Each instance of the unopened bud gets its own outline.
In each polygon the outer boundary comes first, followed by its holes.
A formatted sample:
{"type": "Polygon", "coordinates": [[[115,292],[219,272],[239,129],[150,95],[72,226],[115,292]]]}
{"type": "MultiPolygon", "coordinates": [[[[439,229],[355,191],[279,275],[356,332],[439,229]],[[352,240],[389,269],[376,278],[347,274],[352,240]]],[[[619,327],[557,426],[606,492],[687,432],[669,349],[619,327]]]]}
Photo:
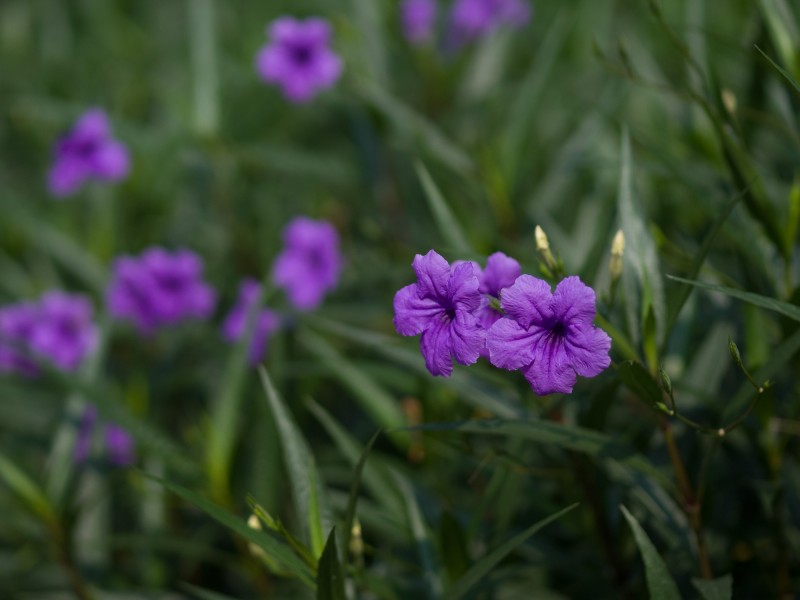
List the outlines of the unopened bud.
{"type": "Polygon", "coordinates": [[[364,549],[362,534],[362,529],[359,520],[355,519],[352,527],[350,541],[350,551],[354,556],[359,557],[363,555],[364,549]]]}
{"type": "Polygon", "coordinates": [[[721,96],[722,102],[725,108],[731,115],[735,114],[737,107],[737,100],[735,94],[731,90],[727,89],[722,89],[721,96]]]}
{"type": "Polygon", "coordinates": [[[625,242],[623,230],[619,229],[615,235],[612,242],[611,252],[611,256],[609,264],[609,273],[612,282],[616,282],[621,277],[623,268],[623,258],[625,242]]]}
{"type": "MultiPolygon", "coordinates": [[[[250,528],[258,531],[262,531],[262,526],[260,520],[256,514],[252,514],[249,518],[247,523],[250,528]]],[[[266,552],[260,547],[252,542],[248,546],[250,551],[252,555],[261,558],[266,558],[266,552]]]]}
{"type": "Polygon", "coordinates": [[[671,380],[669,376],[663,368],[659,369],[659,373],[664,391],[671,396],[672,394],[672,387],[671,380]]]}
{"type": "Polygon", "coordinates": [[[534,233],[535,235],[536,247],[545,265],[551,272],[555,272],[557,268],[557,264],[552,254],[547,236],[541,227],[537,225],[534,233]]]}
{"type": "Polygon", "coordinates": [[[740,368],[744,369],[744,367],[739,349],[731,337],[729,335],[729,351],[733,359],[740,368]]]}

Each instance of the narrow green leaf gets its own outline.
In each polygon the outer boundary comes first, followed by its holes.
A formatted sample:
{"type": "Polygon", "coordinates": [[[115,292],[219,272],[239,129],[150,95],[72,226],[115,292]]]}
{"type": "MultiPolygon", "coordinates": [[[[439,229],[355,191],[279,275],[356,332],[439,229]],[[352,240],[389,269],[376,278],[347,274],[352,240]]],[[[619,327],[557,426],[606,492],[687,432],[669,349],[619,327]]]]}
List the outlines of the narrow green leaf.
{"type": "Polygon", "coordinates": [[[724,286],[697,281],[694,281],[675,276],[667,275],[669,279],[697,287],[708,291],[717,292],[739,299],[759,307],[778,313],[796,321],[800,321],[800,307],[794,305],[761,295],[724,286]]]}
{"type": "Polygon", "coordinates": [[[652,477],[664,485],[670,487],[668,481],[660,471],[647,459],[624,442],[602,433],[579,427],[568,426],[546,421],[508,420],[480,420],[455,423],[444,423],[425,425],[414,429],[425,431],[436,431],[457,432],[498,436],[516,439],[526,439],[531,441],[555,446],[584,453],[597,458],[608,458],[613,459],[628,467],[652,477]]]}
{"type": "Polygon", "coordinates": [[[666,313],[661,271],[654,241],[647,227],[641,202],[635,197],[633,187],[633,164],[629,136],[626,129],[622,135],[621,152],[621,166],[618,203],[621,226],[625,236],[626,250],[623,256],[623,262],[628,268],[623,271],[623,291],[628,312],[629,327],[636,342],[638,332],[651,333],[659,343],[663,339],[666,313]],[[651,310],[654,321],[652,328],[643,326],[651,310]],[[635,286],[630,285],[630,276],[635,278],[635,286]],[[638,318],[635,308],[639,305],[638,318]]]}
{"type": "Polygon", "coordinates": [[[800,31],[789,4],[784,0],[759,0],[758,5],[766,23],[772,43],[777,50],[783,62],[791,69],[797,69],[797,53],[800,46],[800,31]]]}
{"type": "Polygon", "coordinates": [[[422,163],[418,161],[414,164],[434,218],[442,236],[450,247],[462,257],[467,257],[474,253],[468,242],[464,232],[428,171],[422,163]]]}
{"type": "Polygon", "coordinates": [[[0,454],[0,477],[12,491],[26,506],[32,512],[46,523],[51,524],[57,521],[55,513],[43,490],[25,473],[4,455],[0,454]]]}
{"type": "Polygon", "coordinates": [[[317,600],[346,600],[344,575],[338,555],[338,549],[336,541],[336,529],[332,527],[319,562],[317,577],[317,600]]]}
{"type": "Polygon", "coordinates": [[[382,85],[388,85],[388,65],[385,39],[386,41],[385,28],[381,20],[382,5],[372,0],[350,0],[353,14],[353,21],[356,25],[360,44],[356,55],[359,60],[363,60],[372,79],[382,85]]]}
{"type": "Polygon", "coordinates": [[[502,560],[536,533],[549,524],[576,508],[578,504],[576,503],[538,522],[510,539],[490,552],[476,563],[470,569],[448,592],[444,597],[448,600],[456,600],[463,597],[477,584],[490,573],[493,568],[499,564],[502,560]]]}
{"type": "MultiPolygon", "coordinates": [[[[406,423],[406,419],[400,407],[399,402],[362,370],[356,366],[341,354],[322,337],[307,329],[301,329],[297,335],[298,341],[310,352],[315,355],[323,362],[330,366],[332,374],[346,387],[351,390],[362,407],[373,419],[379,425],[388,429],[403,427],[406,423]]],[[[394,441],[406,445],[405,435],[399,435],[395,432],[392,437],[394,441]]]]}
{"type": "Polygon", "coordinates": [[[682,600],[676,585],[665,564],[647,535],[636,519],[624,506],[620,505],[620,509],[632,530],[644,562],[646,579],[651,600],[682,600]]]}
{"type": "Polygon", "coordinates": [[[293,496],[298,508],[298,512],[305,516],[311,549],[316,558],[321,557],[325,544],[325,532],[330,529],[328,514],[324,499],[322,487],[314,458],[302,434],[273,385],[265,369],[260,366],[259,373],[268,403],[274,417],[283,448],[286,470],[289,475],[293,496]]]}
{"type": "Polygon", "coordinates": [[[156,481],[178,496],[201,509],[217,521],[236,532],[250,542],[260,547],[270,556],[284,566],[285,570],[291,573],[314,590],[314,574],[310,567],[294,554],[288,546],[278,541],[269,535],[249,527],[245,521],[196,493],[176,484],[160,478],[147,476],[156,481]]]}
{"type": "Polygon", "coordinates": [[[469,569],[470,561],[467,552],[468,546],[464,529],[451,511],[446,510],[441,513],[438,535],[440,555],[444,564],[448,580],[454,582],[461,578],[469,569]]]}
{"type": "Polygon", "coordinates": [[[692,584],[700,593],[704,600],[730,600],[733,596],[733,576],[729,574],[711,581],[697,578],[692,578],[692,584]]]}
{"type": "Polygon", "coordinates": [[[652,406],[655,407],[663,402],[663,395],[661,390],[656,382],[644,366],[637,362],[633,361],[626,361],[618,365],[617,371],[622,381],[630,390],[636,394],[639,399],[652,406]]]}
{"type": "Polygon", "coordinates": [[[364,468],[368,457],[372,449],[374,444],[382,432],[379,428],[373,435],[368,442],[361,454],[356,465],[353,473],[345,518],[344,549],[348,552],[355,522],[357,504],[359,495],[359,489],[364,468]]]}
{"type": "Polygon", "coordinates": [[[800,84],[791,74],[778,64],[758,46],[755,46],[756,50],[768,61],[770,65],[790,83],[795,89],[800,94],[800,84]]]}

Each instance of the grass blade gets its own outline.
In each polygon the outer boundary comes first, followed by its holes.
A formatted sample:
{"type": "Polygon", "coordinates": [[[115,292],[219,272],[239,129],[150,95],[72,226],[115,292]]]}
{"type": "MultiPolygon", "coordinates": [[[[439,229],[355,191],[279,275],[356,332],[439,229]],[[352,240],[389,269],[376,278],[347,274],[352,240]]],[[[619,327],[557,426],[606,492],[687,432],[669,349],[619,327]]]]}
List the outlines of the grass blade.
{"type": "Polygon", "coordinates": [[[317,577],[317,600],[346,600],[343,570],[339,559],[336,538],[336,529],[332,527],[319,562],[317,577]]]}
{"type": "Polygon", "coordinates": [[[481,559],[463,576],[445,596],[446,600],[456,600],[463,597],[477,584],[490,573],[492,569],[519,546],[544,527],[576,508],[579,503],[575,503],[556,513],[538,522],[493,550],[481,559]]]}
{"type": "Polygon", "coordinates": [[[732,575],[729,574],[711,581],[697,578],[692,578],[692,584],[698,591],[704,600],[730,600],[733,596],[733,588],[732,590],[733,580],[732,575]]]}
{"type": "Polygon", "coordinates": [[[681,600],[681,596],[676,585],[665,564],[647,535],[636,519],[624,506],[620,505],[620,509],[632,530],[643,559],[645,567],[645,572],[650,598],[654,600],[681,600]]]}
{"type": "Polygon", "coordinates": [[[325,532],[330,529],[328,514],[324,500],[322,487],[314,458],[302,434],[273,385],[265,369],[260,366],[259,373],[269,406],[272,412],[282,444],[286,469],[289,475],[293,495],[299,514],[305,515],[310,546],[315,557],[320,558],[325,546],[325,532]]]}
{"type": "Polygon", "coordinates": [[[428,171],[422,163],[418,161],[414,165],[433,215],[442,236],[451,248],[463,258],[474,254],[462,229],[440,191],[431,177],[428,171]]]}

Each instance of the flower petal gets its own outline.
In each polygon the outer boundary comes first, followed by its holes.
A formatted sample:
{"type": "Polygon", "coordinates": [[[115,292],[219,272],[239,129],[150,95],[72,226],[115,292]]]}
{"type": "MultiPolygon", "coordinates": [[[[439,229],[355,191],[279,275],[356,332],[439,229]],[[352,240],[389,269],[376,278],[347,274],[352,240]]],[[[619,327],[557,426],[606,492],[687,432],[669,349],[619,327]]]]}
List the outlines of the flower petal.
{"type": "Polygon", "coordinates": [[[576,374],[570,363],[563,339],[559,336],[548,335],[544,333],[539,339],[534,352],[534,359],[524,372],[525,377],[531,385],[535,393],[540,396],[555,393],[570,393],[577,379],[576,374]]]}
{"type": "Polygon", "coordinates": [[[487,334],[486,345],[490,357],[490,361],[494,366],[510,370],[520,369],[531,363],[534,359],[534,350],[538,338],[541,334],[542,330],[529,331],[514,320],[506,318],[501,318],[491,328],[487,334]]]}
{"type": "Polygon", "coordinates": [[[451,342],[450,323],[443,319],[433,321],[429,327],[423,332],[420,341],[420,346],[427,368],[432,375],[448,376],[452,373],[451,342]]]}
{"type": "Polygon", "coordinates": [[[439,320],[444,310],[437,302],[429,298],[419,298],[417,283],[402,287],[394,296],[394,325],[399,334],[407,336],[420,334],[435,320],[439,320]]]}
{"type": "Polygon", "coordinates": [[[474,363],[478,360],[481,351],[484,347],[486,332],[479,325],[475,317],[471,313],[464,311],[456,311],[455,319],[450,325],[452,351],[456,361],[463,365],[469,365],[474,363]]]}
{"type": "Polygon", "coordinates": [[[565,338],[565,347],[571,363],[577,374],[586,377],[594,377],[610,366],[609,352],[611,345],[611,339],[605,331],[596,327],[590,326],[569,331],[565,338]]]}
{"type": "Polygon", "coordinates": [[[448,284],[448,296],[452,305],[458,309],[471,312],[477,309],[480,305],[481,297],[478,290],[479,284],[472,262],[464,262],[454,267],[451,272],[448,284]]]}
{"type": "Polygon", "coordinates": [[[480,292],[484,294],[489,294],[496,297],[500,296],[500,290],[512,286],[521,273],[521,268],[518,262],[501,252],[497,252],[488,257],[485,269],[480,277],[480,292]]]}
{"type": "Polygon", "coordinates": [[[420,296],[439,300],[447,297],[449,279],[451,270],[448,262],[441,256],[432,249],[425,255],[416,255],[412,264],[418,278],[419,292],[420,296]]]}
{"type": "Polygon", "coordinates": [[[549,324],[552,319],[552,311],[551,304],[552,294],[549,284],[545,281],[529,275],[520,275],[513,285],[503,290],[501,294],[501,305],[507,316],[513,319],[526,328],[532,325],[540,326],[549,324]]]}
{"type": "Polygon", "coordinates": [[[576,276],[571,276],[566,278],[559,283],[553,296],[553,310],[555,318],[569,327],[578,324],[592,324],[596,313],[595,302],[595,293],[593,289],[585,284],[576,276]]]}

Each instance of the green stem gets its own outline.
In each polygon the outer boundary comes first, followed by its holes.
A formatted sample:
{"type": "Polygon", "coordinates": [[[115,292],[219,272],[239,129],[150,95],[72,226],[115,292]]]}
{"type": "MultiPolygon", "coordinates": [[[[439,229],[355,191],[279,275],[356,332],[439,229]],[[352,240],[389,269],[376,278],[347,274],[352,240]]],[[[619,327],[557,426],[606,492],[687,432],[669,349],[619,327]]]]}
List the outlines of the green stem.
{"type": "Polygon", "coordinates": [[[190,28],[190,46],[193,82],[194,118],[194,129],[199,135],[212,136],[217,133],[219,117],[218,83],[216,57],[215,20],[214,0],[188,0],[190,28]]]}

